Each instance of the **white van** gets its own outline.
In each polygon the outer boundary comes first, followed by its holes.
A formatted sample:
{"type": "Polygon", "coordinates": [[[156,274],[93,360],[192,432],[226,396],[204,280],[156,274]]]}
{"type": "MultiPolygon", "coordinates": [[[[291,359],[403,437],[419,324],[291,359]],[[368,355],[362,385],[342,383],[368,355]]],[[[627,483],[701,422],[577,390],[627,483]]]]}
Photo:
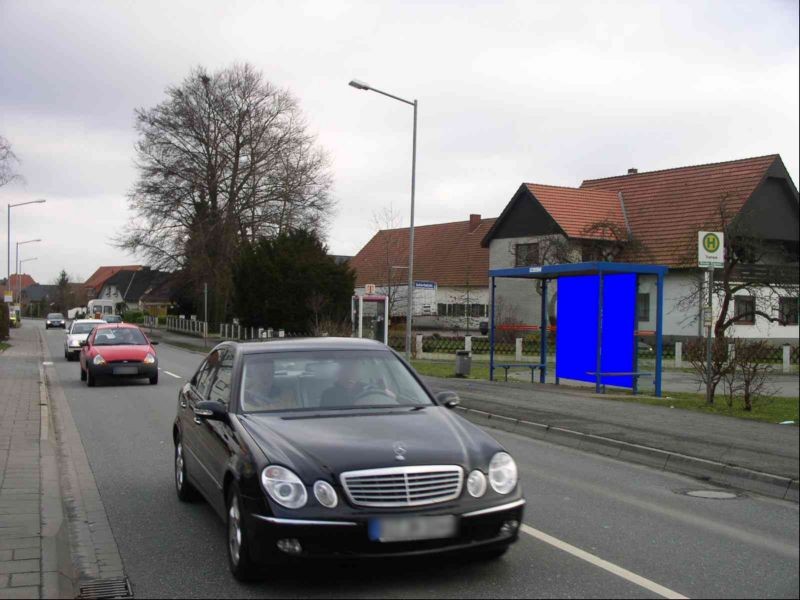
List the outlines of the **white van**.
{"type": "Polygon", "coordinates": [[[87,304],[87,318],[101,318],[106,315],[111,315],[116,314],[115,311],[114,302],[110,300],[98,299],[92,299],[87,304]]]}

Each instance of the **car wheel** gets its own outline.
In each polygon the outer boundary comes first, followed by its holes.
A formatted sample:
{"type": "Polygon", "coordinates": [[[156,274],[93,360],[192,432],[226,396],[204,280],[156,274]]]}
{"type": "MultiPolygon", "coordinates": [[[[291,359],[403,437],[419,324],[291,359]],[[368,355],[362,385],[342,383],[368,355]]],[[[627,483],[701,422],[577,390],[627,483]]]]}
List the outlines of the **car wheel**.
{"type": "Polygon", "coordinates": [[[81,366],[80,371],[80,379],[81,381],[85,381],[86,379],[86,373],[81,366]]]}
{"type": "Polygon", "coordinates": [[[155,385],[158,383],[158,379],[159,379],[158,373],[157,372],[154,376],[149,378],[149,382],[151,385],[155,385]]]}
{"type": "Polygon", "coordinates": [[[248,540],[242,511],[241,498],[236,484],[232,483],[228,491],[227,508],[228,550],[229,565],[231,572],[236,579],[242,581],[252,580],[256,574],[256,568],[250,557],[248,540]]]}
{"type": "Polygon", "coordinates": [[[88,387],[95,387],[96,383],[96,378],[92,373],[91,371],[87,369],[86,374],[86,378],[88,387]]]}
{"type": "Polygon", "coordinates": [[[70,359],[70,355],[68,351],[66,349],[64,352],[64,357],[68,362],[70,359]]]}
{"type": "Polygon", "coordinates": [[[185,502],[193,502],[197,497],[197,492],[193,485],[189,482],[187,475],[187,471],[181,437],[178,437],[175,447],[175,482],[177,495],[180,501],[185,502]]]}

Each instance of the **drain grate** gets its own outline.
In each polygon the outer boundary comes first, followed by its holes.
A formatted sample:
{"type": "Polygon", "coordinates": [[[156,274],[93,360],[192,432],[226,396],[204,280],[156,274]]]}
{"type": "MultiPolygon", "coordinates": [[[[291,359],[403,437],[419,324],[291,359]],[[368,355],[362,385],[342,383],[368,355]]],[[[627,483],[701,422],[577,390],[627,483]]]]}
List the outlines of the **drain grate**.
{"type": "Polygon", "coordinates": [[[127,578],[113,578],[86,582],[80,585],[80,591],[77,597],[79,599],[104,599],[127,598],[132,598],[133,596],[130,584],[127,578]]]}

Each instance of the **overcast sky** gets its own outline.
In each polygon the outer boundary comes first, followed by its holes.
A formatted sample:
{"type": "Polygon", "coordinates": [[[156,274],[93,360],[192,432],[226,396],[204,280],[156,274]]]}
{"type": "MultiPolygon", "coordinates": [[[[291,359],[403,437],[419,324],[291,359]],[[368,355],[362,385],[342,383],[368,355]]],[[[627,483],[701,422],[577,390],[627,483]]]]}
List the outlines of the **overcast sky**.
{"type": "Polygon", "coordinates": [[[126,196],[135,179],[133,109],[159,104],[167,86],[179,83],[196,64],[214,70],[242,60],[254,64],[275,84],[289,88],[298,97],[312,129],[332,157],[338,208],[326,241],[334,254],[355,254],[373,233],[372,212],[391,203],[408,220],[410,191],[412,108],[379,95],[346,86],[353,77],[400,96],[419,100],[416,224],[466,220],[470,212],[496,217],[522,181],[578,186],[583,179],[623,174],[631,166],[642,171],[780,153],[794,181],[798,183],[798,1],[575,2],[321,1],[242,1],[220,0],[108,2],[0,0],[0,134],[11,140],[27,183],[0,187],[2,273],[5,277],[5,205],[45,197],[48,203],[12,209],[12,262],[15,242],[40,237],[45,241],[21,247],[22,258],[39,257],[25,266],[38,282],[51,283],[61,268],[83,280],[101,265],[141,262],[109,244],[129,218],[126,196]]]}

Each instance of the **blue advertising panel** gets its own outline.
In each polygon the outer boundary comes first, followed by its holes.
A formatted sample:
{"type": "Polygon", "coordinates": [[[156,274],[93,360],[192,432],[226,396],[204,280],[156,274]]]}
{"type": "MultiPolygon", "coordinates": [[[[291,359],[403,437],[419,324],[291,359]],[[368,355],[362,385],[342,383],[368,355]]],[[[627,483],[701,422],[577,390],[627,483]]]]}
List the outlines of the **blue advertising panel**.
{"type": "MultiPolygon", "coordinates": [[[[560,378],[591,382],[596,382],[596,376],[591,373],[597,372],[599,276],[595,275],[563,277],[558,281],[558,309],[556,333],[556,375],[560,378]]],[[[636,275],[632,274],[604,275],[603,286],[603,311],[601,359],[601,372],[631,372],[634,367],[634,337],[636,298],[636,275]]],[[[601,383],[632,388],[633,380],[631,375],[621,376],[602,376],[601,383]]]]}
{"type": "Polygon", "coordinates": [[[556,341],[556,377],[581,381],[595,381],[594,377],[586,373],[596,371],[597,329],[597,313],[599,280],[596,275],[561,277],[558,282],[556,341]]]}

